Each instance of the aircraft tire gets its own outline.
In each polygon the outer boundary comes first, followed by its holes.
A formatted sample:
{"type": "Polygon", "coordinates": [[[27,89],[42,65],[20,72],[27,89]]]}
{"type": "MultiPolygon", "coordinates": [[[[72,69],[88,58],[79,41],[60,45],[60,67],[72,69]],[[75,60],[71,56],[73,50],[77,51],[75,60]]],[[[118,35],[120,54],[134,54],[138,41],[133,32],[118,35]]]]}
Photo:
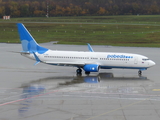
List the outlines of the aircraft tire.
{"type": "Polygon", "coordinates": [[[82,72],[82,70],[80,68],[76,70],[77,74],[81,74],[82,72]]]}
{"type": "Polygon", "coordinates": [[[89,75],[91,73],[89,72],[85,72],[86,75],[89,75]]]}
{"type": "Polygon", "coordinates": [[[142,73],[142,71],[139,70],[138,73],[140,76],[142,73]]]}

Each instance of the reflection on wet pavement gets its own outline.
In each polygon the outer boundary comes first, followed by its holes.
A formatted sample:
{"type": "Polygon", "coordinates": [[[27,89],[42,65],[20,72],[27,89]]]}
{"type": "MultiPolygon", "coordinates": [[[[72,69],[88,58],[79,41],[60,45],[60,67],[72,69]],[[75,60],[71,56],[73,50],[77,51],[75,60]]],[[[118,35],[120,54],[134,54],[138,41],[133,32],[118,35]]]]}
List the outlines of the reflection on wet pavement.
{"type": "MultiPolygon", "coordinates": [[[[145,87],[142,83],[144,82],[150,84],[150,82],[147,78],[147,77],[140,76],[134,77],[118,77],[120,76],[114,77],[113,73],[99,73],[98,75],[82,76],[65,76],[57,77],[59,76],[54,77],[46,78],[30,82],[29,85],[24,87],[23,85],[21,86],[24,90],[25,87],[27,87],[27,89],[31,86],[35,85],[41,87],[39,86],[44,86],[45,91],[47,92],[53,90],[57,90],[59,91],[55,93],[62,93],[62,92],[66,94],[69,93],[74,93],[76,92],[80,94],[81,93],[86,94],[90,93],[91,94],[96,94],[113,95],[113,94],[116,95],[124,94],[131,95],[147,94],[145,88],[145,87]],[[114,84],[115,82],[119,84],[114,84]],[[137,84],[136,82],[137,80],[137,84]]],[[[119,96],[116,97],[119,98],[119,96]]]]}
{"type": "Polygon", "coordinates": [[[42,94],[45,90],[45,87],[38,85],[30,85],[28,86],[23,86],[23,93],[20,97],[22,98],[20,99],[25,99],[21,101],[20,104],[20,108],[18,109],[20,116],[23,116],[23,118],[26,113],[26,111],[27,113],[32,105],[32,101],[33,103],[34,96],[42,94]]]}
{"type": "MultiPolygon", "coordinates": [[[[63,96],[68,97],[75,97],[73,98],[79,97],[84,98],[82,97],[99,98],[107,99],[105,98],[124,99],[137,99],[149,97],[148,95],[146,96],[141,95],[145,93],[145,89],[142,87],[136,87],[129,85],[128,86],[129,81],[135,81],[142,81],[147,80],[147,77],[140,76],[138,77],[114,77],[113,73],[100,73],[96,75],[86,76],[69,76],[57,77],[59,76],[47,78],[33,81],[29,83],[23,84],[18,90],[17,88],[17,93],[22,92],[19,97],[20,97],[21,101],[19,103],[19,107],[18,111],[20,116],[23,117],[28,116],[26,115],[31,114],[34,109],[35,103],[38,100],[54,100],[56,96],[56,98],[63,97],[63,96]],[[122,82],[125,86],[120,85],[116,85],[112,84],[116,81],[117,83],[118,81],[122,82]],[[56,91],[57,89],[57,92],[53,92],[53,93],[50,91],[56,91]],[[51,92],[53,94],[47,94],[51,92]],[[127,83],[127,85],[125,84],[123,83],[127,83]]],[[[13,96],[12,101],[13,101],[17,99],[17,95],[15,98],[13,96]]],[[[9,93],[9,91],[6,92],[9,93]]],[[[16,89],[15,92],[16,94],[16,89]]]]}
{"type": "MultiPolygon", "coordinates": [[[[124,94],[131,95],[136,95],[147,94],[147,90],[146,87],[150,86],[151,81],[147,79],[147,77],[140,76],[134,77],[127,77],[123,76],[123,77],[118,76],[114,77],[113,73],[100,73],[96,75],[84,76],[57,76],[31,81],[33,82],[23,84],[17,89],[11,90],[13,89],[5,89],[1,92],[5,99],[1,99],[1,103],[7,102],[10,101],[14,101],[19,96],[18,100],[19,99],[27,99],[22,102],[26,103],[31,100],[25,98],[29,98],[36,95],[41,94],[45,91],[45,92],[49,92],[54,90],[58,90],[59,91],[55,93],[57,94],[58,92],[60,96],[62,92],[66,94],[76,93],[76,97],[80,97],[77,95],[81,93],[90,94],[96,94],[96,96],[95,97],[101,95],[99,94],[108,95],[120,95],[124,94]]],[[[21,113],[24,110],[25,112],[25,109],[21,109],[21,113]]],[[[116,96],[116,98],[121,98],[118,96],[116,96]]]]}

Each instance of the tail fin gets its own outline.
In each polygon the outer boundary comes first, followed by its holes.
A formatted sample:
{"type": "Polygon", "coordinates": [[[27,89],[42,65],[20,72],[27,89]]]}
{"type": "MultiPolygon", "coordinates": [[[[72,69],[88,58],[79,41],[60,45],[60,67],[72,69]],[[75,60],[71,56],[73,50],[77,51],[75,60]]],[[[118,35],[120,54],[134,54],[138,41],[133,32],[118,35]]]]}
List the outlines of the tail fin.
{"type": "Polygon", "coordinates": [[[22,43],[23,52],[30,52],[28,53],[39,52],[37,53],[42,54],[46,52],[47,50],[48,52],[48,49],[43,47],[39,46],[32,36],[26,28],[22,23],[17,23],[18,31],[20,37],[21,45],[22,43]]]}

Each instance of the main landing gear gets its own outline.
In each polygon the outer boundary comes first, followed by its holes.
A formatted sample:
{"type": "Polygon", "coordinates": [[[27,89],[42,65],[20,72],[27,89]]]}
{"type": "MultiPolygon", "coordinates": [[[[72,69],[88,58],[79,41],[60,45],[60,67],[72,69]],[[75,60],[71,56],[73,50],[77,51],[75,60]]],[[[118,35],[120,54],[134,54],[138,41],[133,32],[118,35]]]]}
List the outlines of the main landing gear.
{"type": "Polygon", "coordinates": [[[140,69],[138,72],[139,75],[142,75],[142,71],[140,69]]]}
{"type": "MultiPolygon", "coordinates": [[[[83,69],[79,68],[76,70],[77,74],[77,75],[81,75],[82,74],[82,70],[83,69]]],[[[89,72],[85,72],[86,75],[89,75],[91,73],[89,72]]]]}
{"type": "Polygon", "coordinates": [[[91,73],[89,72],[85,72],[86,75],[89,75],[91,73]]]}
{"type": "Polygon", "coordinates": [[[82,70],[80,68],[76,70],[77,74],[82,74],[82,70]]]}

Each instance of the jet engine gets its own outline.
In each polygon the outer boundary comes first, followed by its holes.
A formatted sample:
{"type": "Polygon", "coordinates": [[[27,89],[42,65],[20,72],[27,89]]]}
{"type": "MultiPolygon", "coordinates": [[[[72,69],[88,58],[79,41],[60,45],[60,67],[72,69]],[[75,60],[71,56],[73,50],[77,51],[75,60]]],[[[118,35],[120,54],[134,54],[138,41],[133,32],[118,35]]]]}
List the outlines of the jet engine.
{"type": "Polygon", "coordinates": [[[98,72],[99,70],[99,65],[95,64],[88,64],[83,67],[83,68],[85,72],[98,72]]]}

